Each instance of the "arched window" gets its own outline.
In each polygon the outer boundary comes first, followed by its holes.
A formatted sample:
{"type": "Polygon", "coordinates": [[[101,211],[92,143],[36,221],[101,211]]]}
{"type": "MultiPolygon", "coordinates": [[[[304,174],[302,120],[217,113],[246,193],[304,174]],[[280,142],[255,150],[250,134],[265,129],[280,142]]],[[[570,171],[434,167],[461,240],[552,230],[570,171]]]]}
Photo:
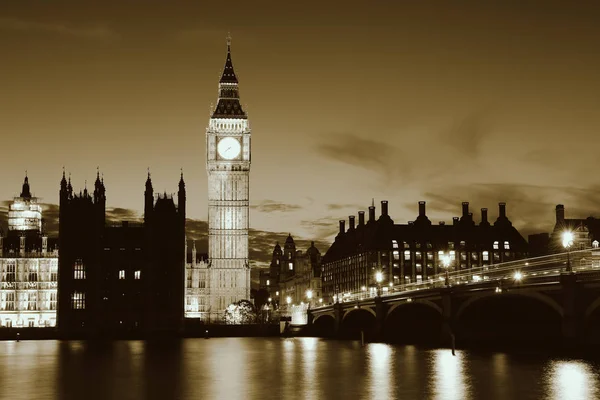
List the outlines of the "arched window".
{"type": "Polygon", "coordinates": [[[599,248],[600,244],[598,240],[594,240],[592,243],[592,247],[595,248],[599,248]]]}
{"type": "Polygon", "coordinates": [[[392,240],[392,245],[393,249],[397,249],[398,247],[398,242],[396,240],[392,240]]]}
{"type": "Polygon", "coordinates": [[[494,241],[493,244],[493,249],[497,250],[498,248],[499,250],[499,243],[498,241],[494,241]]]}

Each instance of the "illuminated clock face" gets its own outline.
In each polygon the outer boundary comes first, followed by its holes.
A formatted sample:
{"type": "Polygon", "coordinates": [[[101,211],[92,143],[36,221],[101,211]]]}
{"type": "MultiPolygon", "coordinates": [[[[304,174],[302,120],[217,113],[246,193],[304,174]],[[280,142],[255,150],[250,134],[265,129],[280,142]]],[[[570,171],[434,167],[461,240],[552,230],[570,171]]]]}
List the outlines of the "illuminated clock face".
{"type": "Polygon", "coordinates": [[[220,140],[219,141],[217,146],[217,150],[221,158],[228,160],[231,160],[235,158],[240,154],[241,148],[240,142],[236,139],[232,137],[227,137],[220,140]]]}

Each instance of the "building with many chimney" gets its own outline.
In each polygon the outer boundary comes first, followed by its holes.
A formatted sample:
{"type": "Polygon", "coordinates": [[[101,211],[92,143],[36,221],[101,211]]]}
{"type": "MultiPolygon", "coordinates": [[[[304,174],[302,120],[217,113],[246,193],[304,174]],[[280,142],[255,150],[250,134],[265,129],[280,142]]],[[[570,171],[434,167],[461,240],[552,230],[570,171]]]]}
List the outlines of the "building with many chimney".
{"type": "Polygon", "coordinates": [[[406,224],[395,224],[389,214],[387,201],[381,201],[381,215],[377,219],[374,204],[369,207],[367,221],[363,210],[358,212],[358,224],[355,223],[355,216],[349,216],[349,228],[345,229],[345,221],[341,220],[338,234],[322,260],[323,289],[325,302],[332,302],[334,297],[342,299],[345,293],[356,292],[363,290],[374,291],[377,285],[375,278],[376,272],[383,272],[383,290],[400,285],[431,280],[444,271],[442,264],[443,256],[447,254],[451,260],[449,270],[467,271],[472,268],[481,267],[485,268],[493,264],[525,257],[527,253],[527,242],[513,226],[506,214],[506,203],[499,203],[499,216],[493,224],[489,222],[486,208],[481,209],[481,219],[478,225],[469,209],[469,202],[462,203],[462,216],[453,218],[453,223],[448,225],[443,222],[434,225],[426,214],[426,205],[424,201],[419,202],[419,214],[415,220],[406,224]]]}
{"type": "Polygon", "coordinates": [[[149,173],[145,185],[143,222],[133,222],[125,221],[115,224],[106,220],[106,192],[104,181],[98,172],[92,195],[86,188],[78,194],[74,193],[69,177],[68,182],[63,174],[60,191],[59,232],[60,255],[59,260],[59,273],[58,324],[60,331],[66,334],[146,334],[179,331],[183,329],[183,320],[185,253],[185,216],[186,194],[183,174],[180,180],[176,203],[173,196],[166,193],[155,195],[149,173]]]}
{"type": "Polygon", "coordinates": [[[0,326],[17,328],[30,327],[52,327],[56,325],[57,311],[58,247],[57,238],[49,238],[45,231],[42,216],[42,208],[36,197],[32,196],[28,177],[26,176],[19,196],[9,205],[8,218],[8,231],[6,235],[0,230],[0,326]]]}

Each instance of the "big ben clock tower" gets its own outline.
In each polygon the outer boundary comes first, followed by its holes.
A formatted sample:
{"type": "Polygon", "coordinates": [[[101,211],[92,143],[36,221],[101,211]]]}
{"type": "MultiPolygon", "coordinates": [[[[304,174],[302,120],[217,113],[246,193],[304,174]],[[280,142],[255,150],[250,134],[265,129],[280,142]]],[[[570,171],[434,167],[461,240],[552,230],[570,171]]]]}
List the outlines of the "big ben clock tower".
{"type": "Polygon", "coordinates": [[[251,156],[251,132],[247,116],[240,104],[238,82],[231,59],[231,38],[227,38],[227,55],[224,69],[219,84],[218,102],[210,120],[206,132],[209,222],[209,303],[211,312],[222,311],[231,303],[244,299],[250,300],[250,276],[248,235],[249,223],[249,177],[251,156]]]}

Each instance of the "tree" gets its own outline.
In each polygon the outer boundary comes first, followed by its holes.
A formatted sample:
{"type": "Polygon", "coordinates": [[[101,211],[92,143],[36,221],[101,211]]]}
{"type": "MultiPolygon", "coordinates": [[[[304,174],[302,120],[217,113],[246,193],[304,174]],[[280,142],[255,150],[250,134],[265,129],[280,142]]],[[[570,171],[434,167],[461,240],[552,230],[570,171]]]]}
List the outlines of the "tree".
{"type": "Polygon", "coordinates": [[[226,324],[250,324],[255,322],[256,318],[256,312],[254,307],[250,301],[246,300],[241,300],[237,302],[230,304],[226,309],[224,317],[226,324]]]}

